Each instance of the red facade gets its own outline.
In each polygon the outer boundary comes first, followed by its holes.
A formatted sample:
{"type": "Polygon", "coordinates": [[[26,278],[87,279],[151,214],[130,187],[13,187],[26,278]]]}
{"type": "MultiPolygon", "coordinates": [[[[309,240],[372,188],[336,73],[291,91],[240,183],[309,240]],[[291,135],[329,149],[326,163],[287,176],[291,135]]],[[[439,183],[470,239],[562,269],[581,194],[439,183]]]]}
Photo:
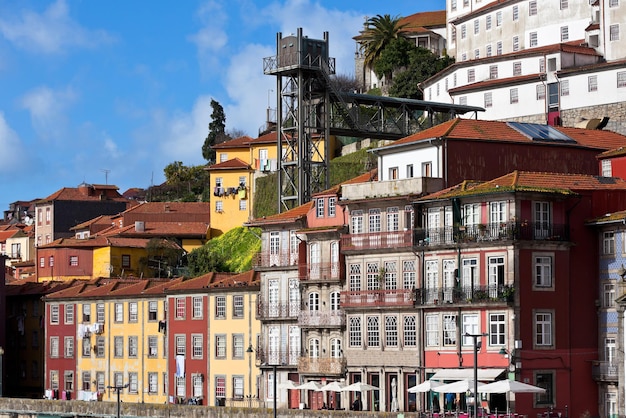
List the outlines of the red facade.
{"type": "Polygon", "coordinates": [[[44,389],[53,391],[53,397],[60,399],[70,399],[75,391],[77,382],[76,365],[77,348],[76,333],[76,303],[48,303],[46,307],[45,323],[46,347],[46,368],[47,374],[44,380],[44,389]]]}

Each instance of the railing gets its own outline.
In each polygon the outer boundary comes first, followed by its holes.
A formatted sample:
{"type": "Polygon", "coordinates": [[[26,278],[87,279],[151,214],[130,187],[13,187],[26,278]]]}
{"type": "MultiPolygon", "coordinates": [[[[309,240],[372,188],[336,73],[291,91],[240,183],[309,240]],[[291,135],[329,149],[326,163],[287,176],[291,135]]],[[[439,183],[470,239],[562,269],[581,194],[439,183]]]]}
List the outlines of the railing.
{"type": "Polygon", "coordinates": [[[340,327],[345,325],[345,317],[343,311],[314,311],[302,310],[300,313],[298,322],[301,327],[340,327]]]}
{"type": "Polygon", "coordinates": [[[342,374],[346,365],[346,360],[343,358],[322,358],[300,357],[298,364],[298,372],[301,373],[328,374],[334,374],[338,375],[342,374]]]}
{"type": "Polygon", "coordinates": [[[392,290],[376,290],[354,291],[347,291],[341,292],[341,306],[345,308],[348,307],[383,307],[387,306],[391,307],[406,306],[413,306],[413,290],[409,289],[394,289],[392,290]]]}
{"type": "Polygon", "coordinates": [[[441,246],[462,243],[475,243],[495,241],[526,240],[540,240],[563,241],[569,240],[569,231],[566,224],[551,224],[539,222],[507,222],[505,223],[479,224],[469,226],[417,229],[413,230],[413,242],[416,247],[441,246]]]}
{"type": "Polygon", "coordinates": [[[412,246],[412,231],[405,231],[380,232],[374,233],[352,234],[343,235],[341,238],[341,247],[342,251],[349,250],[365,250],[385,248],[404,248],[412,246]]]}
{"type": "Polygon", "coordinates": [[[263,348],[258,348],[256,351],[256,361],[262,366],[297,366],[299,359],[301,356],[300,347],[296,347],[295,349],[271,350],[267,350],[263,348]]]}
{"type": "Polygon", "coordinates": [[[514,287],[507,285],[494,285],[492,286],[475,286],[435,288],[414,289],[414,295],[415,305],[434,305],[447,304],[494,303],[513,302],[514,287]]]}
{"type": "Polygon", "coordinates": [[[240,398],[225,398],[225,407],[242,408],[265,408],[267,407],[265,402],[256,397],[247,396],[240,398]]]}
{"type": "Polygon", "coordinates": [[[284,302],[272,303],[261,300],[257,301],[256,319],[297,319],[300,313],[300,302],[284,302]]]}
{"type": "Polygon", "coordinates": [[[340,280],[340,265],[337,261],[333,263],[317,263],[301,264],[299,267],[300,274],[299,275],[300,280],[320,280],[324,281],[333,280],[340,280]]]}
{"type": "Polygon", "coordinates": [[[595,362],[592,365],[592,376],[594,380],[604,382],[618,382],[618,367],[616,363],[608,362],[595,362]]]}
{"type": "Polygon", "coordinates": [[[277,267],[290,267],[297,266],[298,262],[298,253],[293,253],[283,252],[276,254],[271,254],[268,252],[264,252],[262,253],[256,253],[253,258],[252,263],[254,268],[277,267]]]}

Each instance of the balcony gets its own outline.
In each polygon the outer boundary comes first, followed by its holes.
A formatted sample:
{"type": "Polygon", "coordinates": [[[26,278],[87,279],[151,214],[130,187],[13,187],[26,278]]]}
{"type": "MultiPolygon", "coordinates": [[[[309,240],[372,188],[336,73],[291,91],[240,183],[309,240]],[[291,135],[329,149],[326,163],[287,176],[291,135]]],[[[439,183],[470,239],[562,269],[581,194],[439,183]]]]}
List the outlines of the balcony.
{"type": "Polygon", "coordinates": [[[569,241],[569,231],[566,224],[550,224],[539,222],[505,222],[507,223],[481,224],[469,226],[435,228],[425,229],[415,229],[413,237],[414,247],[421,248],[425,247],[444,246],[463,244],[497,242],[517,240],[569,241]]]}
{"type": "Polygon", "coordinates": [[[395,289],[391,290],[376,290],[354,291],[347,291],[341,292],[341,306],[344,308],[375,307],[392,307],[413,306],[413,290],[409,289],[395,289]]]}
{"type": "Polygon", "coordinates": [[[287,252],[275,254],[271,254],[268,252],[260,252],[255,254],[252,261],[253,267],[258,268],[265,268],[272,267],[270,268],[283,267],[293,267],[297,266],[299,257],[297,253],[287,253],[287,252]]]}
{"type": "Polygon", "coordinates": [[[462,305],[463,304],[476,304],[509,303],[513,302],[514,286],[500,285],[498,286],[482,286],[451,288],[436,288],[414,289],[415,295],[414,297],[416,306],[422,306],[448,304],[462,305]]]}
{"type": "Polygon", "coordinates": [[[333,263],[319,263],[299,264],[299,280],[328,282],[332,281],[336,282],[340,281],[340,265],[337,261],[333,263]]]}
{"type": "Polygon", "coordinates": [[[282,302],[272,303],[261,300],[257,301],[256,318],[260,320],[285,319],[286,320],[297,320],[300,313],[300,306],[299,302],[282,302]]]}
{"type": "Polygon", "coordinates": [[[364,195],[370,198],[391,197],[426,194],[435,192],[442,189],[444,185],[443,178],[419,177],[404,179],[380,181],[374,181],[342,185],[342,198],[348,200],[362,200],[364,195]]]}
{"type": "Polygon", "coordinates": [[[346,361],[344,358],[322,358],[300,357],[298,364],[298,372],[305,374],[335,375],[341,375],[345,369],[346,361]]]}
{"type": "Polygon", "coordinates": [[[304,310],[300,312],[298,323],[303,328],[330,328],[341,327],[345,325],[345,317],[343,311],[306,311],[304,310]]]}
{"type": "Polygon", "coordinates": [[[256,361],[261,366],[297,366],[301,354],[298,346],[297,349],[274,350],[270,350],[263,348],[257,348],[256,353],[256,361]]]}
{"type": "Polygon", "coordinates": [[[412,231],[406,230],[408,231],[398,231],[356,234],[346,234],[341,236],[341,251],[347,251],[361,250],[411,248],[412,244],[412,231]]]}
{"type": "Polygon", "coordinates": [[[618,382],[618,367],[616,363],[608,362],[594,362],[592,365],[592,376],[595,381],[600,382],[618,382]]]}

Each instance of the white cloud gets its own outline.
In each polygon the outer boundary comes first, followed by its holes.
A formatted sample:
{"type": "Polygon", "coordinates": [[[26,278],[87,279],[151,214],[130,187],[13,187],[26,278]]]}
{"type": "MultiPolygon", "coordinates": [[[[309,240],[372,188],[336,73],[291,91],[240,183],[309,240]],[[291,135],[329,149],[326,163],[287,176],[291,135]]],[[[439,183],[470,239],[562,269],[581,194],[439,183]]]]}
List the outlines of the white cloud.
{"type": "Polygon", "coordinates": [[[21,99],[21,105],[30,112],[32,125],[39,136],[45,139],[54,138],[58,138],[62,135],[66,121],[63,111],[76,99],[76,95],[71,88],[56,91],[46,87],[39,87],[25,94],[21,99]]]}
{"type": "Polygon", "coordinates": [[[213,0],[209,0],[200,7],[197,12],[197,17],[203,26],[194,34],[189,36],[187,39],[196,45],[199,63],[202,72],[207,73],[219,67],[219,60],[217,54],[228,42],[228,36],[224,28],[228,20],[228,16],[224,11],[221,4],[213,0]]]}
{"type": "Polygon", "coordinates": [[[69,16],[69,8],[64,0],[58,0],[41,13],[28,10],[22,12],[21,16],[13,18],[4,17],[0,19],[0,34],[19,47],[37,53],[54,54],[63,53],[69,48],[75,47],[84,48],[92,48],[98,45],[112,42],[114,38],[103,30],[89,30],[82,27],[69,16]]]}
{"type": "Polygon", "coordinates": [[[107,133],[103,133],[103,140],[104,142],[103,147],[105,151],[108,156],[114,159],[118,159],[121,155],[121,154],[116,143],[107,133]]]}
{"type": "Polygon", "coordinates": [[[23,164],[27,156],[23,146],[17,133],[9,126],[4,117],[4,113],[0,111],[0,149],[3,149],[0,153],[0,172],[4,172],[6,173],[13,172],[23,164]]]}

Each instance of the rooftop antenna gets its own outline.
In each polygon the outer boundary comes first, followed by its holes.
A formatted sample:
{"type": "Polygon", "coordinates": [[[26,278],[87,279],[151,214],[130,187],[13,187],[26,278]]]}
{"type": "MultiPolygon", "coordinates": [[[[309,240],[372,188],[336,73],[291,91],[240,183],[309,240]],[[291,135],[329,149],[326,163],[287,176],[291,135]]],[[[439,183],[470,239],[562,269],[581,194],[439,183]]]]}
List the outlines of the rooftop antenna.
{"type": "Polygon", "coordinates": [[[100,171],[104,172],[105,174],[105,185],[108,185],[108,174],[112,171],[108,169],[101,169],[100,171]]]}

